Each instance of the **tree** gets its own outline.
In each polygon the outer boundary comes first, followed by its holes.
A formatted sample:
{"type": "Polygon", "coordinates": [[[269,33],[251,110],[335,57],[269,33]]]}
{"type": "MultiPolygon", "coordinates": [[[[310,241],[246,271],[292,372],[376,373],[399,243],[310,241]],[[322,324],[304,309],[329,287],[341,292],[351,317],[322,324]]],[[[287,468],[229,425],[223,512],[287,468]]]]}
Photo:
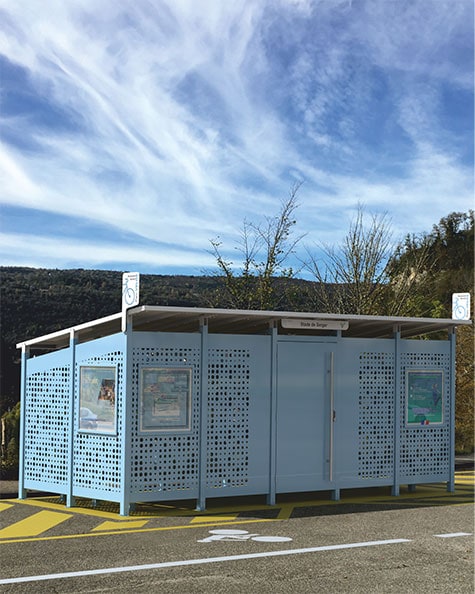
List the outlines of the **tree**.
{"type": "MultiPolygon", "coordinates": [[[[411,273],[413,260],[418,259],[422,260],[423,264],[414,275],[414,285],[406,305],[409,304],[404,313],[416,316],[451,317],[452,292],[471,292],[473,301],[474,271],[474,213],[471,209],[468,213],[453,212],[441,219],[438,225],[433,226],[432,232],[416,238],[407,237],[405,242],[399,246],[389,266],[390,275],[392,284],[403,284],[411,273]]],[[[474,327],[463,326],[457,330],[456,371],[456,391],[455,430],[456,450],[462,452],[474,451],[474,327]]]]}
{"type": "Polygon", "coordinates": [[[265,218],[264,225],[244,220],[236,250],[240,255],[241,262],[240,267],[236,267],[234,262],[223,255],[221,241],[219,237],[210,241],[212,247],[210,251],[216,260],[217,274],[223,281],[218,297],[220,304],[230,308],[267,310],[278,309],[280,298],[276,285],[276,278],[292,278],[295,274],[293,269],[284,267],[303,236],[294,237],[293,233],[296,223],[295,212],[298,207],[297,196],[301,183],[296,183],[292,187],[287,198],[282,201],[279,212],[274,216],[265,218]]]}
{"type": "Polygon", "coordinates": [[[406,294],[404,315],[439,317],[451,317],[451,296],[453,292],[470,292],[473,286],[474,222],[474,211],[467,213],[452,213],[441,219],[438,225],[434,225],[431,233],[426,233],[419,236],[407,236],[404,242],[399,245],[388,266],[388,272],[393,288],[411,284],[411,291],[406,294]]]}
{"type": "Polygon", "coordinates": [[[0,470],[7,471],[16,471],[18,466],[19,454],[18,450],[19,436],[20,412],[20,403],[18,402],[13,409],[3,414],[0,419],[1,424],[0,428],[1,440],[0,470]]]}
{"type": "Polygon", "coordinates": [[[456,451],[462,453],[468,453],[473,451],[474,447],[474,365],[474,334],[473,327],[463,326],[457,329],[456,379],[455,436],[455,443],[456,451]]]}
{"type": "Polygon", "coordinates": [[[368,214],[360,203],[354,218],[351,222],[349,229],[341,244],[335,246],[323,244],[319,246],[323,256],[320,260],[311,250],[307,249],[309,259],[304,265],[315,280],[313,296],[313,307],[317,310],[330,313],[365,315],[401,315],[407,302],[407,297],[411,292],[419,269],[426,264],[427,255],[422,251],[410,262],[411,270],[402,274],[403,268],[401,264],[401,279],[391,284],[389,263],[393,252],[392,234],[387,214],[368,214]]]}

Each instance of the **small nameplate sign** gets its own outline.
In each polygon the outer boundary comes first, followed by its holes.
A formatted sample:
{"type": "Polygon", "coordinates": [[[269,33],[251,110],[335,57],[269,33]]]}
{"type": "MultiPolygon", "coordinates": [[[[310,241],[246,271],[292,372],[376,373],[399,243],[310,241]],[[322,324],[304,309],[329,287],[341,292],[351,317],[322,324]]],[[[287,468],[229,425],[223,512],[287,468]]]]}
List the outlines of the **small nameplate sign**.
{"type": "Polygon", "coordinates": [[[347,330],[349,326],[349,321],[326,320],[318,319],[302,319],[286,318],[281,320],[282,327],[288,329],[297,329],[320,330],[347,330]]]}

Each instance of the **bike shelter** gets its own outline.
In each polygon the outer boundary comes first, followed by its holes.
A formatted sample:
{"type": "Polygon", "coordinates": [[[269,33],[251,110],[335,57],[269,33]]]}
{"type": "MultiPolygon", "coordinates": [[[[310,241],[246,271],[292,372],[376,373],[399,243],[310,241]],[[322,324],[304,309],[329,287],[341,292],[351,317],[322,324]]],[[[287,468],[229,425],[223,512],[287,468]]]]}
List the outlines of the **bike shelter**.
{"type": "Polygon", "coordinates": [[[195,499],[197,509],[205,509],[207,498],[264,494],[272,505],[279,493],[329,490],[333,499],[339,499],[341,489],[388,485],[397,496],[401,486],[446,481],[449,492],[454,490],[455,326],[471,322],[454,320],[147,306],[140,307],[20,343],[22,369],[19,498],[25,498],[27,490],[52,492],[65,496],[67,506],[74,506],[76,496],[119,503],[122,516],[136,503],[195,499]]]}

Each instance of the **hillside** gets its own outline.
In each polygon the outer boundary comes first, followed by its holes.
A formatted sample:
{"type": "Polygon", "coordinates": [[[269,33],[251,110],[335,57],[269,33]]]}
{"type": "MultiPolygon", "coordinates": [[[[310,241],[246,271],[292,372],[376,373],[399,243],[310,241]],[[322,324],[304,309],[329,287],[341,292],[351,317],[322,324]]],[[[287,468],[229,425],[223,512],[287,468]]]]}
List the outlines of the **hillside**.
{"type": "MultiPolygon", "coordinates": [[[[42,269],[15,267],[0,267],[1,290],[0,299],[1,355],[0,386],[0,414],[15,404],[19,397],[19,353],[15,345],[19,342],[118,312],[121,308],[121,272],[111,271],[75,269],[70,270],[42,269]]],[[[215,276],[141,275],[141,304],[195,307],[216,307],[225,306],[220,295],[221,279],[215,276]]],[[[312,284],[302,280],[278,279],[277,283],[282,287],[282,298],[279,309],[305,309],[304,292],[302,288],[312,284]],[[293,295],[300,294],[300,303],[288,301],[288,286],[298,286],[300,291],[292,291],[293,295]]]]}

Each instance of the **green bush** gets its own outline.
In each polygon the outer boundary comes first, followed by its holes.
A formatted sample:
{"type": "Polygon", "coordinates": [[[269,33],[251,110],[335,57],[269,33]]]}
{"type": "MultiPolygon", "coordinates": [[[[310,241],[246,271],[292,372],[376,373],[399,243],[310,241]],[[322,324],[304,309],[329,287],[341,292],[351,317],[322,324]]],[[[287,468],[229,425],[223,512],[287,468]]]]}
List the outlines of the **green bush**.
{"type": "Polygon", "coordinates": [[[2,415],[1,420],[1,445],[0,468],[2,474],[7,473],[9,474],[18,472],[19,458],[19,436],[20,414],[20,403],[17,403],[13,408],[2,415]]]}

